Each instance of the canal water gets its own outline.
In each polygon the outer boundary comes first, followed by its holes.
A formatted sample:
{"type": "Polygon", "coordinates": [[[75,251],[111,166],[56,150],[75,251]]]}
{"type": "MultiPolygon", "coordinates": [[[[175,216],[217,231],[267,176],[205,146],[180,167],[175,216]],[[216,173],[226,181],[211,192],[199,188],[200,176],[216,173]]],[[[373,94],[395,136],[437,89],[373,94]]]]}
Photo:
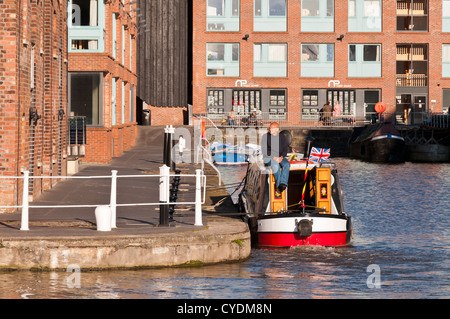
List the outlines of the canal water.
{"type": "MultiPolygon", "coordinates": [[[[77,281],[73,281],[73,273],[59,272],[18,272],[0,273],[0,298],[134,298],[138,299],[151,298],[191,298],[212,299],[223,298],[244,299],[341,298],[437,298],[444,299],[450,297],[450,222],[450,164],[424,164],[408,163],[393,165],[368,163],[344,158],[335,159],[344,193],[345,210],[353,217],[354,241],[352,247],[342,248],[305,247],[281,250],[265,250],[253,249],[249,259],[240,263],[193,267],[128,271],[81,272],[77,281]]],[[[244,174],[238,167],[226,167],[223,175],[231,190],[244,174]]]]}

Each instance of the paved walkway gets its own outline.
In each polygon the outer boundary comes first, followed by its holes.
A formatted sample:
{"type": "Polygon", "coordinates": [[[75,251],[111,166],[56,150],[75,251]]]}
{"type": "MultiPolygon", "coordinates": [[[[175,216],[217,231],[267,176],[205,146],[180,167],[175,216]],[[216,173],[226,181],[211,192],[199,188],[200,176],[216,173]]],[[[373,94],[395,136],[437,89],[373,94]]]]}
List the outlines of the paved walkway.
{"type": "MultiPolygon", "coordinates": [[[[194,204],[177,207],[174,216],[175,221],[168,227],[159,227],[159,206],[147,206],[117,207],[116,228],[109,232],[100,232],[96,230],[95,219],[95,208],[29,208],[29,231],[20,231],[20,212],[11,214],[0,214],[0,240],[4,246],[7,241],[53,240],[76,241],[85,238],[90,240],[107,239],[112,241],[127,238],[145,238],[149,240],[153,236],[178,238],[180,246],[184,241],[182,233],[191,236],[196,232],[200,234],[221,235],[221,232],[242,232],[238,237],[246,237],[246,225],[238,218],[224,218],[219,215],[224,214],[236,215],[236,211],[227,195],[225,187],[219,187],[216,174],[211,172],[207,174],[207,202],[203,207],[203,226],[194,226],[194,204]]],[[[117,204],[159,202],[159,177],[120,178],[121,175],[144,175],[159,174],[159,169],[163,164],[163,151],[164,127],[140,127],[136,146],[119,157],[113,159],[109,165],[82,165],[78,176],[111,176],[111,170],[118,170],[117,204]]],[[[111,179],[69,179],[60,182],[51,190],[47,191],[29,205],[91,205],[109,204],[111,179]]],[[[177,202],[194,202],[195,178],[181,177],[177,202]]],[[[181,170],[181,174],[194,174],[199,165],[189,164],[181,164],[176,167],[181,170]]],[[[0,266],[8,266],[1,263],[1,249],[0,252],[0,266]]]]}

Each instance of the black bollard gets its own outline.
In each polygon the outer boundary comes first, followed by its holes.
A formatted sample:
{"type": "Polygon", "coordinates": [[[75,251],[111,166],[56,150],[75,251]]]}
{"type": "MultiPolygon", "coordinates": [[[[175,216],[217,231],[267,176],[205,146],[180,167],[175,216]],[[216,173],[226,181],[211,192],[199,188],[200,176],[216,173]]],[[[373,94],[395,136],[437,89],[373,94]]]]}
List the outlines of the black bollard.
{"type": "Polygon", "coordinates": [[[164,137],[163,155],[163,162],[166,166],[170,167],[168,162],[167,151],[168,145],[167,147],[168,137],[168,132],[167,127],[165,128],[164,137]]]}
{"type": "Polygon", "coordinates": [[[175,170],[175,163],[172,158],[172,153],[174,143],[173,138],[174,133],[174,129],[171,124],[170,127],[166,126],[165,130],[164,139],[164,151],[163,158],[164,164],[170,168],[171,170],[175,170]]]}
{"type": "Polygon", "coordinates": [[[168,226],[169,224],[169,209],[168,205],[160,205],[160,215],[159,226],[168,226]]]}
{"type": "MultiPolygon", "coordinates": [[[[178,197],[177,192],[178,194],[178,187],[180,183],[180,170],[175,170],[175,175],[173,179],[172,186],[170,190],[170,194],[169,201],[172,202],[176,202],[178,197]]],[[[171,204],[173,205],[169,205],[169,212],[168,210],[169,216],[169,221],[174,221],[173,215],[175,212],[175,204],[171,204]]]]}

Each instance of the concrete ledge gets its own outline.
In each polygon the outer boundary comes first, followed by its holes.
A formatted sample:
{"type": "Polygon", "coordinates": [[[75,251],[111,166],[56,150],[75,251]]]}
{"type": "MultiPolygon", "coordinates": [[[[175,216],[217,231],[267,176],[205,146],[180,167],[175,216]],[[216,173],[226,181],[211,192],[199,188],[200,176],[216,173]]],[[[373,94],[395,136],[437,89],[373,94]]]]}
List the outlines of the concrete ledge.
{"type": "Polygon", "coordinates": [[[158,234],[124,235],[108,235],[92,237],[51,237],[47,236],[14,238],[3,238],[0,243],[0,269],[47,270],[66,270],[70,264],[86,270],[103,269],[122,269],[143,268],[197,264],[211,264],[225,262],[241,261],[249,257],[251,250],[250,235],[247,224],[237,219],[214,216],[207,216],[207,226],[198,228],[199,230],[158,234]]]}

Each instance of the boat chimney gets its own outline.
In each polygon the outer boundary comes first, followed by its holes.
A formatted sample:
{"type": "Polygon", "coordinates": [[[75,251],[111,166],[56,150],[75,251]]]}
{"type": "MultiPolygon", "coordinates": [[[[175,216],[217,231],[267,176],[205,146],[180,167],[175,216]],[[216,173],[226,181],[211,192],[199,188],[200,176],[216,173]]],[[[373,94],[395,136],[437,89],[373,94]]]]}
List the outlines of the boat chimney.
{"type": "Polygon", "coordinates": [[[305,136],[305,142],[304,155],[304,159],[308,159],[310,155],[311,147],[312,142],[316,139],[315,138],[311,136],[307,136],[306,138],[305,136]]]}

